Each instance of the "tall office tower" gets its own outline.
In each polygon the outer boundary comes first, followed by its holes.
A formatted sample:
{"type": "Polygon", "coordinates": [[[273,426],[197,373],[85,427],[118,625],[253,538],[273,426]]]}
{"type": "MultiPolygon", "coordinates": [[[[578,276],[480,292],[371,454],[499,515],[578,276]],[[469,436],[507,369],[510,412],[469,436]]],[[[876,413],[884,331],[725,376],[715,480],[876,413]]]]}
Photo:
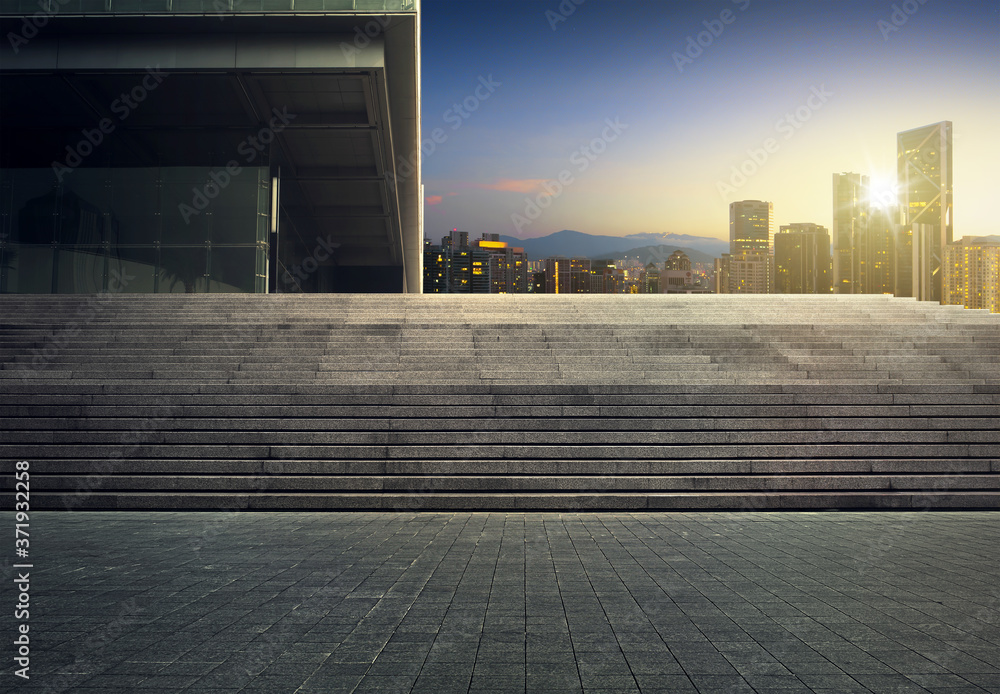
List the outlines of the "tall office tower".
{"type": "Polygon", "coordinates": [[[483,234],[482,239],[474,241],[471,245],[487,254],[489,261],[490,293],[526,293],[528,289],[527,258],[524,249],[520,247],[511,247],[505,242],[499,241],[499,234],[483,234]]]}
{"type": "Polygon", "coordinates": [[[942,303],[948,304],[961,305],[971,309],[986,309],[996,313],[1000,311],[1000,242],[977,237],[963,237],[961,241],[948,245],[945,249],[945,266],[943,282],[943,296],[942,303]]]}
{"type": "Polygon", "coordinates": [[[489,249],[479,247],[478,242],[474,245],[469,244],[468,233],[455,230],[442,238],[440,246],[425,244],[423,257],[424,279],[423,287],[425,292],[470,293],[490,293],[494,275],[494,270],[489,249]]]}
{"type": "Polygon", "coordinates": [[[897,240],[897,259],[908,267],[897,267],[897,296],[914,296],[919,300],[941,301],[942,295],[943,252],[953,237],[952,198],[953,191],[952,172],[952,122],[944,121],[897,134],[897,171],[903,227],[897,240]],[[901,281],[910,280],[910,287],[901,286],[901,281]]]}
{"type": "Polygon", "coordinates": [[[830,294],[832,287],[832,264],[829,232],[825,227],[810,223],[798,223],[782,226],[774,239],[775,293],[796,294],[830,294]]]}
{"type": "Polygon", "coordinates": [[[448,282],[450,259],[441,246],[433,244],[429,240],[425,240],[425,244],[423,256],[424,278],[423,293],[443,293],[448,292],[448,282]]]}
{"type": "Polygon", "coordinates": [[[730,203],[730,256],[728,293],[770,293],[773,287],[772,262],[774,232],[773,211],[773,203],[764,201],[748,200],[730,203]]]}
{"type": "Polygon", "coordinates": [[[558,256],[545,259],[545,294],[568,294],[572,293],[571,282],[571,259],[564,257],[558,256]]]}
{"type": "Polygon", "coordinates": [[[89,1],[47,3],[0,2],[0,27],[14,49],[0,51],[0,235],[0,293],[175,292],[421,292],[423,247],[421,173],[419,4],[413,0],[342,1],[246,0],[89,1]]]}
{"type": "Polygon", "coordinates": [[[833,174],[833,220],[832,233],[833,283],[834,291],[841,294],[864,293],[867,280],[866,275],[869,265],[869,238],[868,233],[870,184],[868,176],[854,173],[833,174]]]}
{"type": "Polygon", "coordinates": [[[758,255],[771,253],[773,246],[774,227],[773,218],[773,203],[754,200],[747,200],[730,203],[730,255],[734,256],[744,254],[758,255]]]}
{"type": "Polygon", "coordinates": [[[868,224],[868,259],[864,279],[863,293],[880,294],[893,294],[896,286],[896,236],[899,228],[898,219],[899,210],[897,206],[881,207],[873,205],[870,209],[868,224]]]}

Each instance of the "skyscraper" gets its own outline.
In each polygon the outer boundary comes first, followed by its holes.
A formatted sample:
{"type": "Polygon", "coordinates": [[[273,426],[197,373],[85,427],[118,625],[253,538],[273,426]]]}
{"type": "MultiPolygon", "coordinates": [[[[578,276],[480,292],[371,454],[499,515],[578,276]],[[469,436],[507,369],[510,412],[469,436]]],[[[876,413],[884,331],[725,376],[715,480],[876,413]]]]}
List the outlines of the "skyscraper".
{"type": "Polygon", "coordinates": [[[773,203],[755,200],[747,200],[730,203],[730,254],[734,256],[742,254],[762,255],[771,253],[774,233],[773,218],[773,203]]]}
{"type": "Polygon", "coordinates": [[[797,223],[782,226],[774,239],[775,293],[808,294],[829,294],[832,288],[831,279],[832,269],[829,231],[824,227],[810,223],[797,223]]]}
{"type": "Polygon", "coordinates": [[[944,121],[897,134],[897,171],[903,227],[897,240],[897,296],[913,296],[920,300],[941,301],[944,250],[953,239],[952,196],[952,122],[944,121]],[[920,233],[921,238],[914,239],[914,232],[920,233]],[[903,286],[907,279],[910,286],[903,286]]]}
{"type": "Polygon", "coordinates": [[[773,288],[773,241],[774,237],[773,204],[765,201],[748,200],[730,203],[730,237],[729,282],[728,293],[770,293],[773,288]]]}
{"type": "Polygon", "coordinates": [[[844,294],[865,293],[866,277],[870,261],[869,238],[868,234],[870,181],[868,176],[855,173],[833,174],[833,213],[832,232],[833,282],[834,292],[844,294]]]}

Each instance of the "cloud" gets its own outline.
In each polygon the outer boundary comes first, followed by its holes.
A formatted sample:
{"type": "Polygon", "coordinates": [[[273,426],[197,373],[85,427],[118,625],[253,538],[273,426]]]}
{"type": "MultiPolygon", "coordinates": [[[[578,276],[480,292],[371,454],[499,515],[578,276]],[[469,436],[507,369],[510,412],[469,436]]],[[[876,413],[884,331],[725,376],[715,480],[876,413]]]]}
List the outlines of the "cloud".
{"type": "Polygon", "coordinates": [[[546,179],[501,179],[495,183],[485,184],[472,184],[475,188],[508,192],[512,192],[528,194],[539,190],[546,179]]]}
{"type": "Polygon", "coordinates": [[[439,204],[443,202],[444,197],[450,197],[459,195],[455,192],[449,192],[442,195],[437,195],[427,196],[425,199],[426,204],[429,206],[434,206],[439,204]]]}

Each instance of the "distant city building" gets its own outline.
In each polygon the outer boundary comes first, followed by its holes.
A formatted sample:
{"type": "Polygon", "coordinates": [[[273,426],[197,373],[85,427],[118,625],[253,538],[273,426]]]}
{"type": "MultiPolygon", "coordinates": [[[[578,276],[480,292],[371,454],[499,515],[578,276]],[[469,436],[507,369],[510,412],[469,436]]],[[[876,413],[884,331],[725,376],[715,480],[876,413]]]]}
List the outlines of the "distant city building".
{"type": "Polygon", "coordinates": [[[868,253],[867,268],[864,274],[862,292],[874,294],[893,294],[896,286],[896,237],[899,227],[898,220],[899,210],[897,206],[880,207],[872,204],[869,211],[868,226],[868,253]]]}
{"type": "Polygon", "coordinates": [[[643,269],[640,274],[640,279],[641,293],[650,294],[656,294],[660,293],[660,272],[656,264],[649,262],[643,269]]]}
{"type": "Polygon", "coordinates": [[[571,294],[571,259],[560,256],[545,259],[545,294],[571,294]]]}
{"type": "Polygon", "coordinates": [[[832,267],[830,235],[826,228],[812,223],[798,223],[782,226],[774,239],[775,293],[790,294],[830,294],[832,287],[832,267]]]}
{"type": "Polygon", "coordinates": [[[897,253],[896,296],[914,296],[920,300],[940,301],[943,293],[942,272],[945,248],[952,242],[953,232],[952,205],[953,184],[952,177],[952,122],[944,121],[897,134],[897,170],[903,227],[897,239],[896,249],[897,253]]]}
{"type": "Polygon", "coordinates": [[[454,230],[443,238],[440,245],[425,244],[424,255],[424,293],[490,293],[492,284],[490,256],[486,249],[470,246],[469,241],[469,233],[454,230]]]}
{"type": "Polygon", "coordinates": [[[591,277],[590,293],[609,294],[622,293],[624,286],[624,271],[618,267],[615,261],[611,259],[592,260],[590,269],[591,277]]]}
{"type": "Polygon", "coordinates": [[[768,294],[773,292],[773,256],[766,254],[744,254],[729,257],[729,293],[738,294],[768,294]]]}
{"type": "Polygon", "coordinates": [[[718,294],[726,294],[730,293],[730,262],[731,258],[730,254],[722,254],[722,258],[716,258],[714,262],[714,291],[718,294]]]}
{"type": "Polygon", "coordinates": [[[870,252],[869,248],[870,182],[868,176],[855,173],[833,174],[832,274],[832,282],[835,292],[842,294],[865,293],[866,275],[869,268],[870,252]]]}
{"type": "Polygon", "coordinates": [[[528,264],[524,249],[520,247],[511,247],[505,242],[499,241],[499,234],[483,234],[482,239],[471,242],[472,247],[486,252],[488,256],[488,270],[490,285],[489,293],[527,293],[529,286],[528,264]]]}
{"type": "Polygon", "coordinates": [[[770,253],[773,246],[774,227],[773,216],[773,203],[755,200],[747,200],[730,203],[730,255],[734,256],[743,254],[758,255],[770,253]]]}
{"type": "Polygon", "coordinates": [[[667,271],[687,271],[691,270],[691,262],[688,256],[682,251],[678,249],[672,253],[665,263],[664,270],[667,271]]]}
{"type": "Polygon", "coordinates": [[[574,258],[570,260],[570,291],[573,293],[590,293],[591,287],[591,260],[584,258],[574,258]]]}
{"type": "Polygon", "coordinates": [[[945,271],[942,303],[964,306],[973,309],[986,309],[1000,314],[1000,242],[973,237],[964,237],[958,242],[945,247],[945,271]]]}
{"type": "Polygon", "coordinates": [[[728,284],[727,293],[771,293],[773,286],[773,242],[774,234],[773,203],[756,200],[747,200],[730,203],[730,251],[728,265],[728,284]]]}

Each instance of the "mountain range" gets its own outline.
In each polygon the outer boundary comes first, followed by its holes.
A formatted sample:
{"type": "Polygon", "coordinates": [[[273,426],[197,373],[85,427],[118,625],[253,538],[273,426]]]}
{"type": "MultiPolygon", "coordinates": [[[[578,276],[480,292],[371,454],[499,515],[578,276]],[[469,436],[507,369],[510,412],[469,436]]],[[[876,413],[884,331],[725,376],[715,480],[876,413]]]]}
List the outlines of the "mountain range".
{"type": "Polygon", "coordinates": [[[649,233],[633,234],[621,237],[589,234],[572,230],[563,230],[546,236],[528,239],[523,239],[503,234],[499,238],[512,246],[523,247],[531,261],[555,256],[617,259],[629,255],[649,255],[652,262],[663,262],[674,250],[679,249],[687,253],[693,262],[709,262],[729,251],[729,242],[714,238],[686,235],[649,233]]]}

